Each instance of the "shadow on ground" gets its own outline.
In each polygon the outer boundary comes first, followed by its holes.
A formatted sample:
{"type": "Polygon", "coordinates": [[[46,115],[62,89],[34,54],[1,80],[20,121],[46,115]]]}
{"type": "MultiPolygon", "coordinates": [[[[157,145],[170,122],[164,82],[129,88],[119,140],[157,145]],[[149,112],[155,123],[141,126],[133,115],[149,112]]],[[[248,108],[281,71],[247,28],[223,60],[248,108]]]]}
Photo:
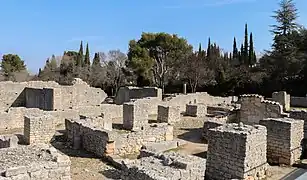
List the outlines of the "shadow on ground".
{"type": "Polygon", "coordinates": [[[50,142],[51,145],[61,152],[71,157],[91,158],[98,158],[92,153],[90,153],[83,150],[77,150],[73,149],[69,146],[68,146],[66,142],[66,138],[64,132],[66,131],[62,130],[58,130],[57,132],[54,136],[50,142]]]}
{"type": "Polygon", "coordinates": [[[180,130],[188,131],[182,134],[178,135],[179,140],[180,139],[194,143],[204,143],[204,140],[202,140],[202,128],[180,128],[180,130]]]}
{"type": "Polygon", "coordinates": [[[98,172],[100,173],[107,178],[112,179],[121,179],[120,177],[121,171],[116,169],[110,169],[102,171],[98,172]]]}
{"type": "Polygon", "coordinates": [[[204,152],[192,154],[192,155],[202,158],[206,159],[207,157],[207,151],[204,151],[204,152]]]}

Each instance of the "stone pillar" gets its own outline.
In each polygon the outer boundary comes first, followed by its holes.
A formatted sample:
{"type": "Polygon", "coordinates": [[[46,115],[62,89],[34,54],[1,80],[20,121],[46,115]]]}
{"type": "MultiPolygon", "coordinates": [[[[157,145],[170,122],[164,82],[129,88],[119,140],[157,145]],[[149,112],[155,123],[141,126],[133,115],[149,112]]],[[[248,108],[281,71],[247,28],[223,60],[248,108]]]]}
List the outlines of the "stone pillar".
{"type": "Polygon", "coordinates": [[[180,112],[180,107],[178,106],[174,107],[172,106],[168,106],[158,105],[158,115],[157,119],[158,123],[164,123],[173,124],[175,122],[180,121],[181,117],[180,112]]]}
{"type": "Polygon", "coordinates": [[[299,160],[302,153],[301,143],[303,139],[304,135],[304,120],[297,120],[289,118],[270,118],[259,121],[261,122],[259,123],[267,128],[267,158],[269,163],[280,164],[292,165],[299,160]]]}
{"type": "Polygon", "coordinates": [[[187,94],[187,84],[185,82],[183,85],[183,94],[187,94]]]}
{"type": "Polygon", "coordinates": [[[138,130],[142,130],[148,123],[148,115],[147,104],[146,104],[130,102],[128,103],[124,103],[123,108],[123,125],[124,129],[129,130],[137,131],[138,130]]]}
{"type": "Polygon", "coordinates": [[[286,111],[290,111],[290,95],[285,92],[287,91],[281,91],[279,92],[274,92],[272,93],[272,97],[273,101],[279,102],[283,107],[283,110],[286,111]]]}
{"type": "Polygon", "coordinates": [[[52,138],[55,133],[55,128],[54,117],[49,115],[39,114],[35,114],[27,116],[24,116],[24,134],[25,142],[26,144],[39,143],[48,143],[52,138]]]}
{"type": "Polygon", "coordinates": [[[186,115],[194,117],[205,117],[207,114],[207,105],[199,103],[197,104],[193,103],[195,104],[186,104],[186,115]]]}
{"type": "Polygon", "coordinates": [[[266,144],[267,132],[265,127],[258,125],[252,126],[240,124],[229,124],[218,127],[214,129],[210,129],[208,135],[208,146],[205,176],[206,179],[218,179],[222,180],[235,179],[244,179],[252,177],[256,179],[264,179],[267,169],[267,165],[266,152],[267,148],[266,144]]]}

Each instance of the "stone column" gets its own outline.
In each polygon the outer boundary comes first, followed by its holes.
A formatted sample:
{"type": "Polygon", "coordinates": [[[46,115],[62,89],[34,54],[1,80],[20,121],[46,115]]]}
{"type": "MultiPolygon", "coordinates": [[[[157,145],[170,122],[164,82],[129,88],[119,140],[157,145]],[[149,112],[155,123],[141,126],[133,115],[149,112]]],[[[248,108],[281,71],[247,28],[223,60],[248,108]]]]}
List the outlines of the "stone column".
{"type": "Polygon", "coordinates": [[[187,94],[187,84],[185,82],[183,85],[183,94],[187,94]]]}

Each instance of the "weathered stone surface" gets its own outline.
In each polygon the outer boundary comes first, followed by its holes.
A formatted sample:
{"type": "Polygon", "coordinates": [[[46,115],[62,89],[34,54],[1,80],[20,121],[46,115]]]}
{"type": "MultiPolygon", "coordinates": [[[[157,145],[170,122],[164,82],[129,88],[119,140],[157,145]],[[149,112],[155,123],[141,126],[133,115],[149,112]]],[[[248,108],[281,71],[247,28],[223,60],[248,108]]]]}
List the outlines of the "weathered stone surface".
{"type": "Polygon", "coordinates": [[[16,135],[8,134],[6,135],[0,135],[0,149],[2,148],[17,147],[19,139],[18,138],[16,135]]]}
{"type": "Polygon", "coordinates": [[[207,106],[205,104],[197,103],[199,104],[193,103],[195,104],[187,104],[186,107],[186,115],[194,117],[205,117],[207,114],[207,106]]]}
{"type": "Polygon", "coordinates": [[[25,142],[26,144],[39,143],[48,143],[52,138],[55,133],[55,128],[54,117],[50,115],[34,114],[23,117],[25,118],[24,119],[24,136],[25,142]]]}
{"type": "Polygon", "coordinates": [[[178,106],[174,107],[170,106],[160,105],[158,107],[158,112],[157,121],[160,123],[165,123],[172,124],[178,121],[180,121],[181,117],[180,111],[180,107],[178,106]]]}
{"type": "Polygon", "coordinates": [[[152,156],[142,158],[138,160],[130,161],[123,161],[123,172],[121,176],[122,180],[165,180],[169,179],[176,180],[184,179],[195,180],[203,180],[204,178],[205,164],[206,160],[195,156],[185,155],[178,154],[178,153],[171,152],[169,153],[155,154],[152,156]]]}
{"type": "Polygon", "coordinates": [[[264,97],[259,95],[251,94],[247,94],[249,95],[244,95],[240,96],[240,100],[239,101],[241,105],[240,112],[240,122],[242,122],[245,124],[259,124],[259,121],[266,118],[277,118],[286,117],[290,115],[285,113],[284,114],[282,105],[277,102],[273,101],[264,100],[264,97]]]}
{"type": "Polygon", "coordinates": [[[304,121],[287,118],[270,118],[259,121],[261,122],[259,123],[267,128],[267,158],[269,163],[283,164],[290,165],[294,164],[295,162],[299,160],[302,153],[302,148],[301,144],[304,136],[303,128],[304,130],[304,121]]]}
{"type": "Polygon", "coordinates": [[[252,126],[240,124],[228,124],[209,130],[208,137],[209,138],[207,156],[206,171],[205,173],[206,179],[219,179],[223,180],[234,179],[243,179],[249,176],[251,176],[256,179],[260,179],[264,178],[267,168],[267,161],[266,157],[267,145],[267,132],[265,127],[258,125],[252,126]]]}
{"type": "Polygon", "coordinates": [[[149,108],[147,103],[139,103],[131,102],[129,103],[125,103],[123,106],[123,127],[128,130],[134,130],[132,131],[142,130],[148,123],[148,108],[149,108]]]}
{"type": "Polygon", "coordinates": [[[278,92],[273,92],[272,95],[272,100],[278,102],[283,106],[283,110],[286,111],[290,111],[290,95],[286,93],[288,92],[284,91],[280,91],[278,92]]]}
{"type": "Polygon", "coordinates": [[[11,180],[36,180],[40,179],[53,180],[62,180],[62,178],[66,178],[70,179],[70,161],[69,157],[63,154],[58,153],[56,149],[47,145],[39,144],[41,145],[20,146],[13,148],[6,148],[0,150],[0,179],[11,180]]]}
{"type": "Polygon", "coordinates": [[[209,129],[215,128],[219,126],[221,126],[225,124],[226,124],[226,120],[219,120],[212,118],[209,119],[204,122],[203,129],[203,138],[207,140],[209,139],[208,135],[209,131],[209,129]]]}

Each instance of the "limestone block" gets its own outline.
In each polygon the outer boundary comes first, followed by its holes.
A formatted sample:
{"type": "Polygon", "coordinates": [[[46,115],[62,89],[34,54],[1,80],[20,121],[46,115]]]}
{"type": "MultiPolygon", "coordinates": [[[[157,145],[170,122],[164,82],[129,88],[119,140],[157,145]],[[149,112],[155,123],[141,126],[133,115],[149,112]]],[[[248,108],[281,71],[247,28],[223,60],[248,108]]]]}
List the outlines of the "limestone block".
{"type": "Polygon", "coordinates": [[[123,106],[123,127],[128,130],[132,130],[134,131],[143,129],[148,123],[148,115],[147,108],[148,108],[146,103],[125,103],[123,106]]]}
{"type": "Polygon", "coordinates": [[[18,138],[16,135],[8,134],[10,135],[0,135],[0,148],[6,148],[13,147],[17,147],[19,139],[18,138]]]}
{"type": "Polygon", "coordinates": [[[186,104],[186,115],[196,117],[205,117],[207,114],[207,106],[204,104],[199,103],[197,104],[186,104]]]}
{"type": "Polygon", "coordinates": [[[261,122],[259,123],[267,128],[267,158],[269,163],[280,164],[292,165],[299,160],[302,153],[302,148],[301,144],[304,137],[304,121],[287,118],[270,118],[259,121],[261,122]]]}
{"type": "Polygon", "coordinates": [[[267,132],[265,127],[258,125],[252,126],[240,124],[227,124],[213,129],[209,129],[208,138],[208,146],[206,167],[205,174],[206,179],[220,179],[224,180],[233,179],[244,179],[250,176],[254,177],[256,179],[264,179],[267,169],[267,163],[266,154],[267,148],[266,144],[267,136],[267,132]]]}
{"type": "Polygon", "coordinates": [[[180,121],[181,117],[180,111],[180,107],[179,106],[173,107],[174,106],[169,106],[159,105],[158,108],[158,114],[157,121],[161,123],[162,122],[163,122],[167,123],[172,124],[178,121],[180,121]]]}

